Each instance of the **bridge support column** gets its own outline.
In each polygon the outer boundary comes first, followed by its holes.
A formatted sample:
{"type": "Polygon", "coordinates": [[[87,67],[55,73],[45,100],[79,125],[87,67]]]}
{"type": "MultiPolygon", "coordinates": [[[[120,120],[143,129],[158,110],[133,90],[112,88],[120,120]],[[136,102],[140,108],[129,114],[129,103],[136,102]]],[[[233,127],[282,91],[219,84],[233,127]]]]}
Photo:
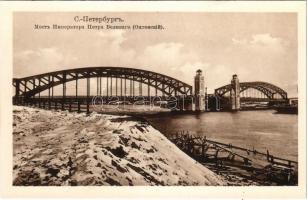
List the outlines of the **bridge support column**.
{"type": "MultiPolygon", "coordinates": [[[[28,92],[27,91],[27,81],[24,81],[24,93],[28,92]]],[[[26,98],[24,97],[21,103],[23,105],[27,104],[26,103],[26,98]]],[[[33,87],[34,89],[34,86],[33,87]]]]}
{"type": "Polygon", "coordinates": [[[72,110],[72,103],[70,98],[69,103],[69,112],[73,111],[72,110]]]}
{"type": "Polygon", "coordinates": [[[90,75],[88,72],[87,83],[87,100],[86,98],[87,106],[87,114],[91,113],[89,111],[90,97],[90,75]]]}
{"type": "Polygon", "coordinates": [[[232,79],[231,82],[230,98],[230,102],[231,110],[236,111],[240,109],[240,85],[239,80],[236,74],[234,74],[232,79]]]}
{"type": "Polygon", "coordinates": [[[143,83],[139,82],[139,96],[142,96],[142,84],[143,83]]]}
{"type": "Polygon", "coordinates": [[[13,102],[14,104],[19,105],[20,101],[19,103],[20,88],[20,80],[17,79],[16,81],[15,92],[15,102],[13,102]]]}
{"type": "Polygon", "coordinates": [[[100,75],[99,80],[99,96],[102,96],[102,81],[101,83],[102,79],[100,75]]]}
{"type": "MultiPolygon", "coordinates": [[[[51,89],[51,98],[53,103],[54,103],[53,99],[54,101],[54,87],[53,85],[51,89]]],[[[52,85],[54,84],[54,76],[52,76],[52,85]]]]}
{"type": "Polygon", "coordinates": [[[97,97],[99,94],[99,77],[97,75],[96,81],[97,87],[96,85],[97,93],[97,97]]]}
{"type": "MultiPolygon", "coordinates": [[[[48,108],[50,111],[51,107],[50,94],[50,86],[48,89],[48,108]]],[[[50,84],[50,74],[48,77],[48,84],[50,84]]]]}
{"type": "MultiPolygon", "coordinates": [[[[132,95],[134,98],[135,94],[135,82],[133,79],[132,84],[132,95]]],[[[132,78],[134,79],[134,77],[132,78]]]]}
{"type": "Polygon", "coordinates": [[[199,70],[197,70],[196,75],[194,79],[195,95],[195,110],[198,111],[204,111],[205,109],[205,102],[204,79],[204,75],[203,77],[202,72],[199,68],[199,70]]]}
{"type": "Polygon", "coordinates": [[[122,98],[123,94],[123,87],[122,78],[120,78],[120,95],[122,98]]]}
{"type": "Polygon", "coordinates": [[[112,77],[110,77],[110,96],[112,96],[113,87],[112,84],[112,77]]]}
{"type": "MultiPolygon", "coordinates": [[[[41,108],[41,97],[40,99],[41,96],[39,91],[38,95],[39,99],[38,100],[39,108],[41,108]]],[[[41,86],[41,79],[38,80],[39,82],[38,88],[39,87],[41,86]]]]}
{"type": "Polygon", "coordinates": [[[78,75],[76,72],[76,78],[75,82],[76,80],[75,85],[75,98],[77,102],[78,98],[78,75]]]}
{"type": "Polygon", "coordinates": [[[118,78],[116,76],[115,80],[116,84],[115,82],[115,96],[118,96],[118,78]]]}
{"type": "Polygon", "coordinates": [[[164,90],[165,92],[165,86],[163,82],[162,84],[162,94],[163,98],[165,95],[164,90]]]}
{"type": "Polygon", "coordinates": [[[66,101],[65,103],[66,99],[66,73],[63,73],[63,91],[62,106],[62,110],[66,109],[65,108],[65,105],[66,101]]]}
{"type": "Polygon", "coordinates": [[[107,89],[106,87],[107,91],[107,100],[108,102],[109,90],[109,78],[108,77],[106,78],[107,82],[107,87],[106,85],[107,89]]]}
{"type": "Polygon", "coordinates": [[[127,96],[127,88],[126,85],[127,87],[126,82],[126,77],[124,80],[124,95],[127,96]]]}
{"type": "Polygon", "coordinates": [[[80,113],[81,111],[80,100],[77,100],[77,105],[78,109],[77,107],[77,112],[80,113]]]}
{"type": "Polygon", "coordinates": [[[176,96],[177,102],[177,109],[181,111],[191,111],[193,110],[193,106],[192,106],[194,102],[193,101],[193,96],[188,96],[184,95],[182,96],[176,96]]]}
{"type": "MultiPolygon", "coordinates": [[[[157,90],[158,86],[158,82],[159,81],[155,80],[155,96],[158,96],[158,88],[157,90]]],[[[157,77],[156,76],[156,78],[157,78],[157,77]]]]}
{"type": "Polygon", "coordinates": [[[130,80],[130,88],[129,86],[130,92],[130,98],[132,95],[132,80],[130,80]]]}
{"type": "Polygon", "coordinates": [[[150,79],[148,79],[147,82],[147,95],[150,103],[150,95],[151,97],[150,92],[150,79]]]}

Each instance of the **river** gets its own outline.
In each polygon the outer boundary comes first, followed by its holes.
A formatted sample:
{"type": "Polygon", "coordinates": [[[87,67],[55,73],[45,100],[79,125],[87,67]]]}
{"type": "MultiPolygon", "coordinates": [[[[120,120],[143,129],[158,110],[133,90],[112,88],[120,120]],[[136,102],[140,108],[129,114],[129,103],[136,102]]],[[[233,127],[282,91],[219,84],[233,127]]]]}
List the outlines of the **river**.
{"type": "Polygon", "coordinates": [[[210,139],[243,147],[252,149],[253,147],[259,151],[264,152],[268,149],[272,155],[298,161],[298,115],[284,114],[276,114],[276,111],[272,110],[262,110],[260,111],[242,111],[234,113],[228,112],[210,112],[194,114],[188,113],[164,113],[143,115],[154,127],[167,136],[183,130],[188,131],[192,134],[198,136],[205,136],[210,139]]]}

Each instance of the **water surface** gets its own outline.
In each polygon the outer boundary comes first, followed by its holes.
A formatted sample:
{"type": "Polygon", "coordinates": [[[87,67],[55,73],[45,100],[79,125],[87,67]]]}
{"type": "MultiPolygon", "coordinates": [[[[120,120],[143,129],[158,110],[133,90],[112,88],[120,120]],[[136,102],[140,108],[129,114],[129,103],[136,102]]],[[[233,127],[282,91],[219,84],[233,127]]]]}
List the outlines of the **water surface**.
{"type": "Polygon", "coordinates": [[[242,111],[234,113],[228,112],[210,112],[194,114],[192,113],[166,113],[143,115],[153,126],[167,136],[183,130],[188,131],[193,135],[202,136],[222,142],[240,146],[251,149],[254,148],[259,151],[264,152],[268,149],[271,154],[277,156],[286,158],[297,161],[298,149],[298,116],[289,114],[276,114],[276,111],[272,110],[264,110],[260,111],[242,111]]]}

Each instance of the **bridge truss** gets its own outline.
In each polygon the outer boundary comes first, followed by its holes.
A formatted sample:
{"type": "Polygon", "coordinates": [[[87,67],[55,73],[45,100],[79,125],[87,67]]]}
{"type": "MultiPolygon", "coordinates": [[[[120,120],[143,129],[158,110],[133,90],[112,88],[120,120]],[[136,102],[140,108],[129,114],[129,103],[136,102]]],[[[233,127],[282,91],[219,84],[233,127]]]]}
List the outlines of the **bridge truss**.
{"type": "MultiPolygon", "coordinates": [[[[54,87],[62,84],[62,93],[60,98],[62,99],[62,105],[64,105],[67,99],[66,84],[69,82],[75,81],[75,98],[78,99],[80,95],[78,93],[78,81],[81,79],[86,79],[86,93],[87,109],[88,111],[89,102],[91,97],[90,86],[90,80],[97,77],[97,96],[102,95],[102,82],[101,78],[106,78],[106,83],[103,87],[106,87],[106,97],[119,96],[121,97],[126,96],[134,97],[136,93],[135,90],[135,82],[138,82],[140,86],[139,88],[138,95],[151,96],[150,86],[154,88],[155,97],[158,93],[159,90],[163,96],[171,97],[174,96],[192,95],[192,86],[189,85],[177,79],[158,73],[150,71],[132,68],[116,67],[88,67],[86,68],[81,68],[58,71],[21,78],[13,78],[13,85],[15,88],[15,99],[23,99],[26,101],[34,98],[38,95],[39,100],[41,97],[41,92],[48,91],[47,98],[49,102],[54,98],[54,87]],[[142,84],[147,85],[147,92],[143,92],[142,84]]],[[[43,98],[43,103],[47,99],[43,98]]]]}
{"type": "MultiPolygon", "coordinates": [[[[240,95],[244,96],[243,95],[243,93],[249,89],[253,89],[258,91],[262,93],[264,96],[266,98],[271,100],[276,99],[287,99],[287,92],[286,92],[282,89],[272,84],[266,82],[262,82],[256,81],[258,82],[241,82],[240,85],[240,95]]],[[[229,84],[216,89],[215,90],[215,95],[222,97],[226,95],[232,88],[231,84],[229,84]]],[[[247,96],[251,96],[249,95],[244,95],[247,96]]]]}

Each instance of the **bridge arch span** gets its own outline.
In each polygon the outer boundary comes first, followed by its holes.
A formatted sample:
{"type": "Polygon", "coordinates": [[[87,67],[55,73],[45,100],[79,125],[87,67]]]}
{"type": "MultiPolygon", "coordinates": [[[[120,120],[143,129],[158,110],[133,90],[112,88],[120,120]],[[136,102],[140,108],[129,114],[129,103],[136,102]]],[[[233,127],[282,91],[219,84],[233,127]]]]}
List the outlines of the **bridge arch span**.
{"type": "MultiPolygon", "coordinates": [[[[287,92],[282,89],[279,87],[270,83],[257,81],[255,82],[240,82],[240,93],[248,89],[252,88],[257,90],[261,92],[269,99],[276,99],[275,94],[279,94],[282,99],[287,99],[287,92]]],[[[231,84],[228,84],[216,89],[215,90],[215,94],[221,97],[223,96],[228,92],[230,92],[231,88],[231,84]]]]}
{"type": "Polygon", "coordinates": [[[13,78],[13,84],[16,89],[16,96],[31,97],[39,93],[61,84],[65,85],[65,83],[76,80],[83,79],[98,77],[117,78],[130,80],[146,84],[150,86],[155,88],[165,94],[169,96],[184,95],[191,95],[192,91],[192,86],[179,80],[166,75],[146,70],[137,69],[124,67],[87,67],[83,68],[70,69],[46,73],[22,78],[13,78]],[[21,85],[25,90],[19,90],[21,85]],[[33,87],[29,87],[30,84],[33,87]]]}

